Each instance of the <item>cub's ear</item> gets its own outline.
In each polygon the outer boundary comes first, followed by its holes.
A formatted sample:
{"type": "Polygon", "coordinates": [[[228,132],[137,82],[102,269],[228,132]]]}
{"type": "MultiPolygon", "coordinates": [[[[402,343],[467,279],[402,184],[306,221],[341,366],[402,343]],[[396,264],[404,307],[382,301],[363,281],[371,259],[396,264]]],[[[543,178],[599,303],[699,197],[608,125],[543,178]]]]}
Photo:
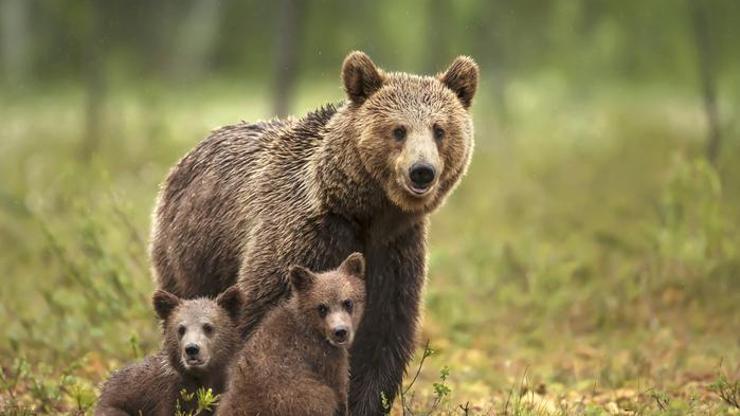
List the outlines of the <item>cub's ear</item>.
{"type": "Polygon", "coordinates": [[[242,311],[244,303],[244,299],[241,291],[237,284],[229,288],[224,292],[219,295],[216,299],[216,303],[227,312],[232,319],[239,317],[242,311]]]}
{"type": "Polygon", "coordinates": [[[290,282],[293,288],[297,292],[302,292],[308,290],[313,284],[316,278],[315,274],[309,270],[303,267],[299,266],[292,266],[289,273],[290,278],[290,282]]]}
{"type": "Polygon", "coordinates": [[[163,290],[156,290],[153,295],[152,300],[154,308],[157,314],[162,321],[166,320],[171,314],[174,309],[181,303],[181,299],[173,294],[163,290]]]}
{"type": "Polygon", "coordinates": [[[476,92],[479,75],[479,70],[478,66],[472,58],[465,56],[458,56],[445,72],[438,75],[438,79],[455,93],[465,109],[468,109],[476,92]]]}
{"type": "Polygon", "coordinates": [[[345,59],[342,68],[342,78],[345,91],[349,99],[356,104],[361,104],[369,97],[381,87],[384,81],[384,76],[382,72],[365,53],[358,51],[353,51],[345,59]]]}
{"type": "Polygon", "coordinates": [[[351,254],[344,260],[340,266],[340,270],[344,271],[344,272],[364,280],[365,276],[365,271],[366,265],[364,255],[358,252],[356,252],[351,254]]]}

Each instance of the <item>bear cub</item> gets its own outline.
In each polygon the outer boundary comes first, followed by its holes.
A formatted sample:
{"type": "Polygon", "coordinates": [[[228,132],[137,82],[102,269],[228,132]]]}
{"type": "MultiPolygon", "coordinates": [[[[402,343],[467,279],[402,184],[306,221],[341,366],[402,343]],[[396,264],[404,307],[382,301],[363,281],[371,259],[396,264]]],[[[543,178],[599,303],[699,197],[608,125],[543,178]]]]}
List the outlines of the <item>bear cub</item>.
{"type": "Polygon", "coordinates": [[[234,285],[215,299],[201,298],[189,300],[181,299],[166,291],[158,290],[153,294],[153,306],[162,323],[164,340],[162,349],[157,353],[114,373],[103,387],[95,415],[164,415],[173,416],[179,400],[181,410],[187,412],[194,410],[197,405],[196,400],[183,401],[179,392],[184,389],[191,394],[201,388],[212,389],[214,394],[222,393],[226,384],[227,368],[242,344],[238,329],[243,303],[241,291],[234,285]]]}
{"type": "Polygon", "coordinates": [[[299,266],[293,266],[289,273],[291,292],[290,298],[270,311],[247,341],[240,353],[227,388],[218,410],[218,415],[293,416],[346,415],[349,383],[349,349],[363,314],[365,302],[365,260],[361,253],[353,253],[345,259],[337,269],[322,273],[316,273],[299,266]]]}

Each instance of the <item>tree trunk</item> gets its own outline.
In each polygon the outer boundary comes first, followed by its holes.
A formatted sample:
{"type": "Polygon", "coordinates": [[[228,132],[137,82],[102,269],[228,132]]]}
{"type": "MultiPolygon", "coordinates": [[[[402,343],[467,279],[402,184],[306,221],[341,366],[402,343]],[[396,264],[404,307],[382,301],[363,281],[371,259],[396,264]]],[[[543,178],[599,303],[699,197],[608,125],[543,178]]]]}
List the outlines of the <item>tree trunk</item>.
{"type": "Polygon", "coordinates": [[[506,6],[500,1],[490,0],[483,3],[480,13],[482,17],[477,25],[477,48],[483,70],[489,75],[490,81],[488,85],[489,91],[492,95],[496,118],[501,126],[506,126],[509,117],[506,93],[508,79],[507,72],[507,58],[504,47],[505,43],[502,39],[502,31],[504,27],[497,24],[502,20],[501,16],[506,13],[506,6]]]}
{"type": "Polygon", "coordinates": [[[100,146],[104,113],[105,97],[105,78],[103,38],[103,14],[98,1],[90,0],[89,5],[87,43],[85,52],[87,58],[84,83],[86,92],[85,131],[81,151],[82,160],[89,161],[100,146]]]}
{"type": "Polygon", "coordinates": [[[426,68],[426,72],[431,73],[439,72],[445,70],[444,66],[451,57],[449,56],[450,34],[449,30],[447,29],[450,25],[450,15],[451,11],[447,0],[432,0],[428,6],[427,37],[429,44],[426,68]]]}
{"type": "Polygon", "coordinates": [[[30,2],[26,0],[0,0],[0,61],[3,65],[2,71],[9,85],[16,85],[23,80],[29,69],[29,10],[30,2]]]}
{"type": "Polygon", "coordinates": [[[275,115],[282,117],[288,114],[297,79],[299,59],[299,38],[302,34],[305,18],[306,4],[305,0],[280,0],[276,39],[277,39],[275,63],[274,94],[274,100],[273,111],[275,115]]]}
{"type": "Polygon", "coordinates": [[[707,135],[707,157],[712,164],[716,164],[720,152],[721,138],[719,114],[716,90],[716,80],[714,70],[714,57],[710,37],[707,12],[704,1],[700,0],[689,0],[693,25],[694,39],[698,57],[698,66],[708,130],[707,135]]]}
{"type": "Polygon", "coordinates": [[[219,25],[221,20],[221,2],[213,0],[202,1],[196,0],[187,5],[186,13],[179,23],[176,37],[174,41],[177,46],[174,52],[171,71],[179,78],[188,80],[197,78],[207,71],[211,63],[211,55],[218,36],[219,25]]]}

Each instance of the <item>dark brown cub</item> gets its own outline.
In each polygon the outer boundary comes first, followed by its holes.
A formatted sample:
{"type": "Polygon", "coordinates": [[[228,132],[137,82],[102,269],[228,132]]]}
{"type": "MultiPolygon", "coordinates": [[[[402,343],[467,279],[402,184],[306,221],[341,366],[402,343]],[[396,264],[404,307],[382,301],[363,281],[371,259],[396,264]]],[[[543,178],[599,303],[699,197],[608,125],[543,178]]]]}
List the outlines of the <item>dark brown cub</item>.
{"type": "Polygon", "coordinates": [[[154,307],[162,323],[164,339],[162,349],[155,354],[115,372],[104,384],[95,415],[155,415],[174,416],[178,399],[184,412],[192,411],[196,403],[181,400],[180,391],[184,389],[192,393],[201,388],[212,389],[214,394],[221,394],[225,388],[228,366],[240,345],[238,322],[243,306],[242,294],[237,287],[232,287],[214,300],[205,298],[183,300],[168,292],[157,290],[153,296],[154,307]]]}

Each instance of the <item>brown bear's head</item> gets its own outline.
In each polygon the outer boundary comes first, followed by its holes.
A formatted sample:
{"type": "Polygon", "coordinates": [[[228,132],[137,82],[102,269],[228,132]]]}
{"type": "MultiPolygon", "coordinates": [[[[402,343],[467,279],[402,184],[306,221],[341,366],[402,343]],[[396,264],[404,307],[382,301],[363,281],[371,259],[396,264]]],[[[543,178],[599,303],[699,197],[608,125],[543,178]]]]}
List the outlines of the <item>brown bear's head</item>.
{"type": "Polygon", "coordinates": [[[358,151],[366,172],[380,183],[389,199],[403,210],[409,212],[428,212],[438,206],[464,173],[471,157],[473,145],[473,126],[469,109],[476,91],[479,73],[477,65],[471,58],[462,56],[455,59],[448,69],[435,77],[385,72],[377,67],[367,55],[361,52],[353,52],[345,59],[342,70],[342,77],[358,137],[358,151]]]}
{"type": "Polygon", "coordinates": [[[305,323],[307,327],[315,330],[332,345],[342,348],[349,348],[353,342],[355,332],[362,318],[365,302],[365,263],[363,255],[359,253],[353,253],[345,259],[337,269],[323,273],[315,273],[301,266],[293,266],[290,271],[290,281],[293,293],[292,305],[297,317],[305,323]]]}
{"type": "Polygon", "coordinates": [[[237,287],[231,287],[213,300],[206,298],[185,300],[163,290],[156,290],[153,296],[153,303],[155,310],[162,321],[164,336],[164,347],[173,366],[187,373],[204,374],[221,369],[232,357],[239,345],[239,318],[243,303],[241,292],[237,287]]]}

